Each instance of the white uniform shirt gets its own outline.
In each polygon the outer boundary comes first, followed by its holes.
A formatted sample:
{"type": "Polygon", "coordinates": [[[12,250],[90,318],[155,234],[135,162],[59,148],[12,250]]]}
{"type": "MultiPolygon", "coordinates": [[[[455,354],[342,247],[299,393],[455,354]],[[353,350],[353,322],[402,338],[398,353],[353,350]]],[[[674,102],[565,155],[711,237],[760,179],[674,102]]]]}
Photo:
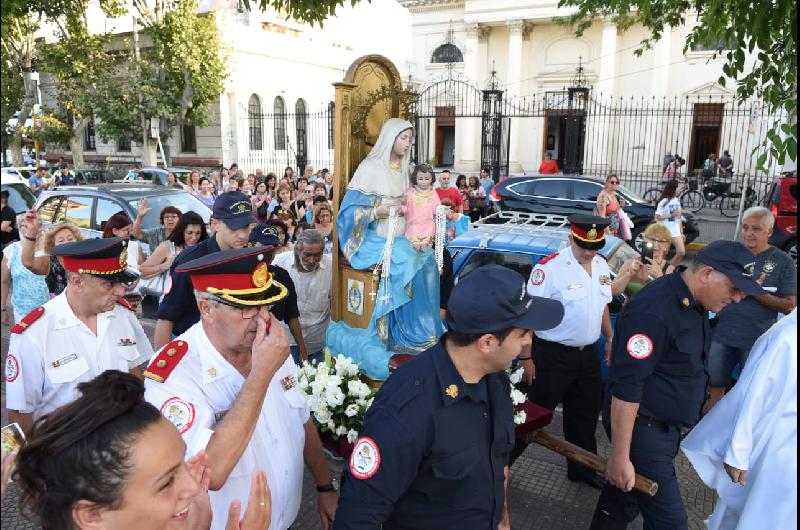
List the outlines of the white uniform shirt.
{"type": "Polygon", "coordinates": [[[97,314],[96,335],[75,315],[68,303],[65,291],[43,305],[44,313],[20,334],[12,333],[5,367],[7,408],[31,414],[36,419],[76,399],[78,384],[89,381],[106,370],[115,369],[126,372],[146,362],[154,354],[150,342],[133,312],[117,303],[112,311],[97,314]]]}
{"type": "MultiPolygon", "coordinates": [[[[285,252],[276,256],[273,261],[273,265],[280,267],[288,272],[295,286],[300,323],[303,337],[309,354],[316,353],[324,347],[327,328],[330,321],[331,309],[332,264],[331,255],[324,254],[316,271],[312,272],[302,272],[295,266],[295,252],[285,252]]],[[[289,331],[285,323],[291,346],[297,344],[289,331]]]]}
{"type": "MultiPolygon", "coordinates": [[[[209,492],[213,514],[212,530],[224,530],[230,502],[240,499],[244,515],[248,503],[252,475],[258,468],[265,471],[271,492],[272,504],[272,516],[271,529],[284,530],[292,525],[298,513],[302,497],[305,434],[304,426],[309,417],[303,392],[296,386],[286,391],[280,380],[292,375],[297,381],[297,369],[290,356],[271,380],[256,427],[249,443],[221,490],[209,492]]],[[[150,379],[145,379],[145,399],[154,405],[178,428],[186,443],[188,457],[205,448],[213,433],[214,426],[232,408],[245,381],[244,377],[213,347],[202,326],[202,322],[198,322],[177,339],[188,342],[188,351],[164,382],[160,383],[150,379]]]]}
{"type": "Polygon", "coordinates": [[[569,245],[550,259],[545,259],[534,267],[528,282],[528,293],[533,296],[548,298],[560,301],[564,307],[564,316],[562,322],[553,329],[535,332],[539,338],[569,346],[584,346],[595,343],[600,338],[602,319],[605,307],[612,299],[610,270],[606,261],[602,256],[596,255],[591,262],[592,274],[591,278],[575,258],[569,245]]]}

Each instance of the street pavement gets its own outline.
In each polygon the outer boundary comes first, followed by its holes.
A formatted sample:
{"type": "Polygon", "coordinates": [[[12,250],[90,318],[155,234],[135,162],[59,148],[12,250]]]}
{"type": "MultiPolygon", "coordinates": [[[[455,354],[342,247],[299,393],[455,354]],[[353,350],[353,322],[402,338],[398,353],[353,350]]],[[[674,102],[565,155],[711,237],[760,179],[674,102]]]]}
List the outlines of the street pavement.
{"type": "MultiPolygon", "coordinates": [[[[599,492],[581,483],[573,483],[566,480],[566,464],[564,458],[536,444],[532,444],[515,463],[511,471],[511,480],[509,492],[509,509],[513,530],[560,530],[588,528],[599,492]]],[[[691,529],[705,529],[703,521],[713,510],[715,495],[713,491],[704,486],[685,457],[681,453],[676,460],[676,470],[691,529]]],[[[303,490],[303,497],[299,515],[292,530],[316,530],[321,529],[316,503],[316,493],[312,477],[306,469],[303,490]]],[[[21,517],[18,510],[19,492],[13,483],[2,507],[2,530],[38,529],[37,526],[21,517]]],[[[544,430],[562,437],[561,414],[557,409],[552,424],[544,430]]],[[[609,445],[602,428],[598,426],[597,435],[600,455],[608,455],[609,445]]],[[[2,358],[4,367],[9,341],[9,326],[2,326],[2,358]]],[[[329,466],[337,477],[342,470],[342,461],[329,458],[329,466]]],[[[7,412],[5,406],[5,380],[2,384],[2,425],[7,424],[7,412]]],[[[143,328],[152,339],[154,323],[151,319],[143,319],[143,328]]],[[[637,530],[642,528],[641,519],[637,519],[629,528],[637,530]]]]}

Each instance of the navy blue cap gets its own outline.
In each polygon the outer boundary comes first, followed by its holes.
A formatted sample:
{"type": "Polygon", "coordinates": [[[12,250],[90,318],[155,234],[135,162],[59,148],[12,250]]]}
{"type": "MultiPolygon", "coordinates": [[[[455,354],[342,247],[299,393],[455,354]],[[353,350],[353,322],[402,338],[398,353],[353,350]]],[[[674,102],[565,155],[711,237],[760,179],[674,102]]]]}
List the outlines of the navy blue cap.
{"type": "Polygon", "coordinates": [[[476,269],[458,282],[452,292],[448,302],[448,328],[461,333],[476,334],[494,332],[513,327],[531,330],[547,330],[555,327],[562,321],[564,314],[563,305],[559,301],[528,295],[526,279],[516,271],[499,265],[487,265],[476,269]]]}
{"type": "Polygon", "coordinates": [[[605,244],[605,229],[609,226],[610,222],[607,218],[585,214],[575,214],[568,217],[568,220],[571,225],[571,232],[574,242],[581,247],[590,250],[600,250],[605,244]]]}
{"type": "Polygon", "coordinates": [[[50,254],[59,257],[63,267],[68,271],[96,276],[118,283],[126,283],[136,280],[139,276],[137,272],[128,266],[128,257],[126,241],[117,237],[112,238],[90,239],[67,243],[55,246],[51,249],[50,254]]]}
{"type": "Polygon", "coordinates": [[[754,296],[759,296],[767,293],[762,288],[753,278],[753,271],[755,263],[755,257],[743,244],[733,241],[719,240],[709,244],[696,254],[696,259],[705,264],[726,275],[738,289],[747,295],[754,296]]]}
{"type": "Polygon", "coordinates": [[[270,247],[276,247],[281,244],[280,229],[274,225],[259,224],[252,229],[249,236],[248,241],[258,243],[270,247]]]}
{"type": "Polygon", "coordinates": [[[237,230],[257,222],[252,213],[252,205],[250,199],[243,193],[236,191],[221,193],[216,199],[213,205],[212,212],[212,218],[223,221],[231,230],[237,230]]]}
{"type": "Polygon", "coordinates": [[[286,287],[274,279],[268,268],[270,249],[258,248],[243,248],[241,249],[230,249],[213,253],[179,265],[174,271],[181,273],[188,273],[195,289],[213,295],[224,303],[241,307],[273,304],[287,296],[288,292],[286,287]]]}

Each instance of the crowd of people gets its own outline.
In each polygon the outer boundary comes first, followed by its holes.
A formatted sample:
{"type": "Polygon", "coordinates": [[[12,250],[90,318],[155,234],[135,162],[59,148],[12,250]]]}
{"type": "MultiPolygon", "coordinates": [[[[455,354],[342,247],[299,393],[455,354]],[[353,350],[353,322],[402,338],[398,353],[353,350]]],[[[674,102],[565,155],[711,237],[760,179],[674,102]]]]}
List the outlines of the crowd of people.
{"type": "MultiPolygon", "coordinates": [[[[500,266],[481,267],[454,285],[451,259],[437,272],[432,256],[436,213],[444,211],[446,241],[469,229],[469,222],[485,215],[492,180],[487,169],[468,179],[423,165],[408,167],[410,123],[391,119],[363,168],[355,174],[336,218],[329,172],[306,167],[304,175],[242,174],[236,165],[205,178],[193,172],[183,187],[212,209],[208,228],[199,215],[169,206],[160,211],[161,229],[143,234],[140,224],[148,205],[141,200],[136,220],[119,213],[107,219],[102,239],[83,239],[77,227],[62,223],[43,228],[35,211],[14,216],[20,240],[6,246],[2,263],[4,295],[12,284],[13,319],[2,297],[3,323],[14,324],[5,369],[8,414],[28,438],[14,461],[23,510],[46,529],[94,528],[289,529],[301,507],[304,464],[317,484],[319,521],[327,529],[428,528],[510,528],[507,503],[509,468],[526,447],[515,435],[507,369],[515,362],[524,370],[520,387],[530,401],[551,410],[562,404],[565,440],[596,454],[599,417],[613,447],[604,474],[568,459],[567,478],[601,490],[591,528],[623,528],[641,512],[647,528],[689,528],[673,464],[683,436],[706,414],[709,422],[734,421],[736,430],[722,442],[702,420],[687,452],[723,500],[715,514],[719,529],[740,517],[781,522],[791,510],[784,503],[767,515],[765,486],[776,472],[775,454],[792,464],[785,448],[797,435],[786,422],[796,404],[796,270],[791,258],[767,243],[775,220],[769,210],[757,206],[744,211],[742,243],[718,241],[699,251],[686,266],[673,190],[667,183],[655,221],[642,234],[653,253],[627,261],[615,276],[599,252],[607,235],[624,231],[618,176],[609,176],[594,215],[572,215],[566,247],[536,263],[528,279],[500,266]],[[416,267],[393,288],[386,311],[388,326],[411,345],[419,334],[425,350],[386,381],[369,411],[340,484],[327,465],[319,436],[298,383],[298,362],[322,360],[331,320],[333,264],[331,254],[335,222],[345,258],[353,268],[375,265],[397,216],[407,219],[395,242],[395,267],[416,267]],[[145,334],[134,304],[146,293],[159,297],[153,340],[145,334]],[[756,508],[714,476],[752,485],[756,508]],[[654,497],[633,491],[637,472],[660,484],[654,497]],[[772,453],[749,442],[769,438],[773,430],[785,436],[772,453]],[[445,333],[441,338],[425,336],[423,308],[445,333]],[[759,421],[759,402],[782,407],[768,423],[759,421]],[[613,326],[608,303],[623,293],[626,301],[613,326]],[[600,371],[603,361],[610,369],[605,389],[600,371]],[[386,186],[374,178],[375,167],[386,173],[386,186]],[[732,446],[737,458],[721,456],[732,446]],[[604,337],[602,356],[595,344],[604,337]]],[[[13,457],[2,456],[4,493],[13,457]]]]}

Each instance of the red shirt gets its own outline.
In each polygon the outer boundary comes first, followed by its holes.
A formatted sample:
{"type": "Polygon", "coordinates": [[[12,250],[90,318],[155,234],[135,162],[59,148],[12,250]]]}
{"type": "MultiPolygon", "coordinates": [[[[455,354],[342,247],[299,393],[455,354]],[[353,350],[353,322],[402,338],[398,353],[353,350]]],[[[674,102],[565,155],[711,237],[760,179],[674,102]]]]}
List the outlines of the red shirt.
{"type": "Polygon", "coordinates": [[[457,212],[462,212],[463,208],[463,203],[461,195],[458,189],[454,186],[450,186],[449,188],[445,189],[439,188],[435,188],[440,200],[446,199],[450,199],[453,203],[457,212]]]}
{"type": "Polygon", "coordinates": [[[538,169],[539,174],[558,174],[559,170],[556,160],[543,160],[540,165],[539,170],[538,169]]]}

